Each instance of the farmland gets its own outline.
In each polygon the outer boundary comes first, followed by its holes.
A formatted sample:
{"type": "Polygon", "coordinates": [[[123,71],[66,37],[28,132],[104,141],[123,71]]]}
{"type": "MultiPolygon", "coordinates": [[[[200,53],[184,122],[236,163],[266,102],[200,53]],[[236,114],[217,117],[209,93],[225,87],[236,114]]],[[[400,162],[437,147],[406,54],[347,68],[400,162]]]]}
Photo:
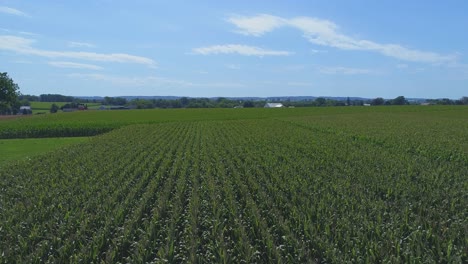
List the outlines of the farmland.
{"type": "Polygon", "coordinates": [[[9,162],[16,160],[26,159],[30,159],[37,155],[39,155],[58,148],[66,146],[73,143],[82,142],[88,139],[85,137],[69,137],[65,138],[55,138],[37,139],[33,138],[29,139],[0,139],[0,149],[2,153],[0,157],[0,166],[9,162]]]}
{"type": "Polygon", "coordinates": [[[0,121],[0,138],[25,138],[67,136],[94,136],[87,141],[53,151],[30,160],[19,161],[0,168],[0,262],[54,262],[201,263],[304,263],[387,262],[468,263],[468,107],[443,106],[409,107],[358,107],[291,109],[221,109],[114,111],[68,113],[0,121]]]}
{"type": "Polygon", "coordinates": [[[67,103],[63,102],[39,102],[33,101],[35,102],[31,102],[30,104],[33,114],[42,113],[49,113],[51,108],[52,104],[56,104],[59,107],[61,107],[65,105],[67,103]]]}

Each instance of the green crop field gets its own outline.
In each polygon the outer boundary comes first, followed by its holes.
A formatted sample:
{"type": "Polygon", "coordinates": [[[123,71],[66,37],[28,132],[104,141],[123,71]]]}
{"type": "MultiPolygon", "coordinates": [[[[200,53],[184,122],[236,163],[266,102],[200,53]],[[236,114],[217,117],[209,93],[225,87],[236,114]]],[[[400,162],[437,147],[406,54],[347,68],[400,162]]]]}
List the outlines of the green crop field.
{"type": "Polygon", "coordinates": [[[0,138],[72,136],[96,136],[71,148],[60,148],[32,159],[14,162],[0,168],[0,263],[27,263],[46,262],[71,263],[311,263],[468,263],[468,106],[409,106],[405,107],[352,107],[276,109],[203,109],[107,111],[94,111],[40,116],[0,121],[0,138]]]}
{"type": "MultiPolygon", "coordinates": [[[[56,104],[59,107],[61,107],[68,103],[65,102],[30,102],[32,111],[33,111],[33,114],[42,113],[49,113],[51,108],[52,104],[56,104]]],[[[98,103],[87,103],[86,105],[91,109],[97,108],[102,104],[98,103]]]]}
{"type": "Polygon", "coordinates": [[[72,143],[76,143],[85,141],[89,138],[83,137],[68,137],[66,138],[52,138],[30,139],[0,139],[0,149],[2,154],[0,157],[0,166],[9,162],[17,160],[30,159],[40,154],[46,153],[52,150],[62,147],[70,145],[72,143]]]}

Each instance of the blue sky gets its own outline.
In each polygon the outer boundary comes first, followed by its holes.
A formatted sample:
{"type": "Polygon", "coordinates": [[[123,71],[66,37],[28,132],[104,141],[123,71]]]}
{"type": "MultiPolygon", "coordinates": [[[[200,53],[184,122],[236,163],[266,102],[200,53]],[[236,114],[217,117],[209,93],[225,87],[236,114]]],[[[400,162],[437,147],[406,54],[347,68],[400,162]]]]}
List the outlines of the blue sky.
{"type": "Polygon", "coordinates": [[[329,1],[241,1],[152,1],[148,0],[122,1],[101,0],[87,1],[4,1],[0,0],[0,72],[7,72],[18,83],[23,94],[55,93],[79,96],[167,95],[203,97],[228,96],[352,96],[393,98],[397,96],[435,98],[458,98],[468,95],[468,1],[379,0],[329,1]]]}

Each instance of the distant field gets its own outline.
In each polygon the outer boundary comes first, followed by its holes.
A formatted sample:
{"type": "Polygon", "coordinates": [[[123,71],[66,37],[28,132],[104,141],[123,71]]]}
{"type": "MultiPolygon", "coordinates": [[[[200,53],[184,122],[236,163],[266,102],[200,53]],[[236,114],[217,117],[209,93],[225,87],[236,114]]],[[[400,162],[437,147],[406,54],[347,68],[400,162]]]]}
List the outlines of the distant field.
{"type": "Polygon", "coordinates": [[[0,166],[12,161],[17,160],[24,160],[33,158],[36,156],[58,148],[72,144],[72,143],[83,142],[90,138],[84,137],[75,137],[73,138],[52,138],[30,139],[0,139],[0,149],[1,153],[0,158],[0,166]]]}
{"type": "Polygon", "coordinates": [[[0,263],[326,263],[468,263],[468,106],[406,106],[402,107],[355,107],[268,109],[204,109],[101,111],[63,113],[0,121],[0,136],[19,137],[66,135],[97,135],[75,146],[59,148],[43,155],[6,164],[0,168],[0,263]]]}
{"type": "Polygon", "coordinates": [[[30,102],[31,106],[33,113],[33,114],[42,113],[50,113],[50,109],[52,105],[52,104],[56,104],[59,108],[60,107],[66,104],[66,102],[30,102]]]}
{"type": "Polygon", "coordinates": [[[54,137],[75,136],[90,136],[110,131],[116,128],[132,124],[142,124],[168,122],[185,122],[219,120],[264,119],[310,116],[325,119],[330,116],[340,116],[344,117],[355,114],[369,114],[375,117],[402,116],[416,119],[420,117],[429,118],[433,116],[439,118],[449,117],[453,119],[464,119],[468,113],[468,107],[460,106],[405,106],[403,107],[328,107],[268,109],[169,109],[134,110],[89,111],[81,111],[70,113],[59,113],[52,115],[36,116],[26,119],[22,118],[10,120],[0,120],[0,138],[54,137]]]}
{"type": "MultiPolygon", "coordinates": [[[[30,102],[31,106],[33,113],[33,114],[40,113],[50,113],[50,111],[52,104],[56,104],[58,107],[62,107],[64,105],[68,103],[66,102],[30,102]]],[[[95,108],[101,105],[100,103],[87,103],[89,109],[95,108]]]]}

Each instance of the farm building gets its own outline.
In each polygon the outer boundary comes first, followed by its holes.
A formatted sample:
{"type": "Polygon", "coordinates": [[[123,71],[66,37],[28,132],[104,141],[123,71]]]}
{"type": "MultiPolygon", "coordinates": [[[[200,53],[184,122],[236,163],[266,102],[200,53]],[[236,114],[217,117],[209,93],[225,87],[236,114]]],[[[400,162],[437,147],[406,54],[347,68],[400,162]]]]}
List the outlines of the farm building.
{"type": "Polygon", "coordinates": [[[264,107],[265,108],[279,108],[284,107],[282,103],[266,103],[264,107]]]}
{"type": "Polygon", "coordinates": [[[28,114],[32,114],[32,111],[31,106],[21,106],[20,109],[19,113],[24,115],[28,114]]]}

